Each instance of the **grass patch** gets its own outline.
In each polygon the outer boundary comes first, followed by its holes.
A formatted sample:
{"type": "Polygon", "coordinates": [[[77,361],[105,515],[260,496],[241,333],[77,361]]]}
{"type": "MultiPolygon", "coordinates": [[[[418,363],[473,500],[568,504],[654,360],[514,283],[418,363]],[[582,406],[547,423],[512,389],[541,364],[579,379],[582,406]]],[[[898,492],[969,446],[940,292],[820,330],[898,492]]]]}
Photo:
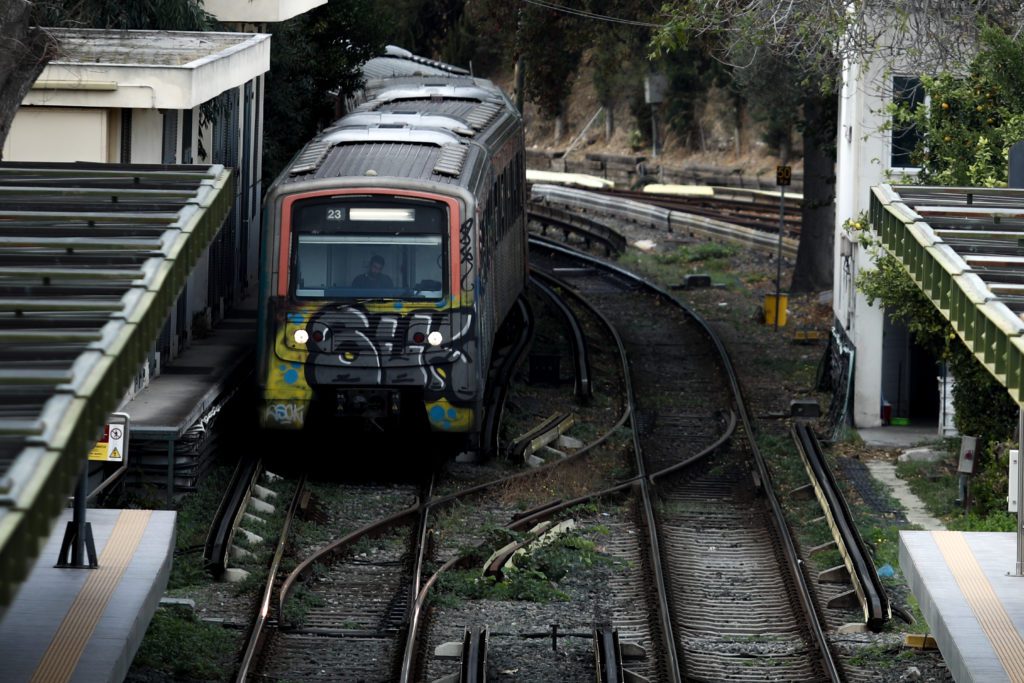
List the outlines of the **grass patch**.
{"type": "Polygon", "coordinates": [[[235,636],[221,627],[202,622],[189,612],[181,610],[157,609],[133,662],[135,668],[158,670],[172,674],[175,680],[194,680],[215,681],[230,680],[235,667],[235,636]]]}
{"type": "Polygon", "coordinates": [[[955,502],[958,495],[958,476],[955,471],[955,466],[950,462],[945,460],[938,462],[897,462],[897,476],[906,481],[911,491],[921,499],[930,513],[938,518],[947,518],[962,514],[961,508],[955,502]]]}
{"type": "MultiPolygon", "coordinates": [[[[566,533],[558,536],[545,543],[536,543],[526,546],[525,553],[518,555],[504,571],[503,580],[484,575],[476,568],[449,571],[442,575],[431,599],[436,605],[453,607],[465,600],[482,600],[548,602],[569,600],[569,596],[556,585],[565,577],[593,567],[614,565],[615,561],[598,550],[597,544],[581,533],[566,533]]],[[[485,554],[514,540],[520,540],[522,536],[496,526],[488,531],[487,540],[470,553],[469,562],[474,567],[482,564],[485,554]]],[[[607,533],[607,527],[603,527],[595,533],[607,533]]]]}
{"type": "Polygon", "coordinates": [[[234,465],[220,464],[213,467],[200,483],[196,492],[182,498],[178,505],[176,524],[175,555],[168,583],[168,590],[187,588],[206,584],[211,580],[205,568],[202,550],[210,529],[212,514],[217,508],[229,483],[234,470],[234,465]]]}
{"type": "Polygon", "coordinates": [[[283,615],[283,621],[293,627],[300,626],[305,623],[306,616],[312,609],[326,605],[325,598],[310,590],[305,584],[299,584],[295,591],[291,594],[284,606],[283,615]]]}

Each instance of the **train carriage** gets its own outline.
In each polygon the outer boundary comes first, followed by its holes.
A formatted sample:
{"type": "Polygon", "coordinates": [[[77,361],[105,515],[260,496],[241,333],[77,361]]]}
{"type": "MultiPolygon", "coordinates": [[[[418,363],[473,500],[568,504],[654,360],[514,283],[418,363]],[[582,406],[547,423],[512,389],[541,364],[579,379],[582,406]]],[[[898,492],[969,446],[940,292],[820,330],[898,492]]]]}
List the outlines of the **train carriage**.
{"type": "Polygon", "coordinates": [[[394,77],[380,76],[392,66],[371,60],[361,104],[306,145],[274,182],[266,196],[260,284],[259,379],[262,393],[261,422],[268,428],[301,429],[313,411],[378,420],[421,412],[433,430],[480,436],[487,371],[497,330],[526,284],[525,181],[522,118],[507,97],[489,81],[432,66],[396,69],[394,77]]]}

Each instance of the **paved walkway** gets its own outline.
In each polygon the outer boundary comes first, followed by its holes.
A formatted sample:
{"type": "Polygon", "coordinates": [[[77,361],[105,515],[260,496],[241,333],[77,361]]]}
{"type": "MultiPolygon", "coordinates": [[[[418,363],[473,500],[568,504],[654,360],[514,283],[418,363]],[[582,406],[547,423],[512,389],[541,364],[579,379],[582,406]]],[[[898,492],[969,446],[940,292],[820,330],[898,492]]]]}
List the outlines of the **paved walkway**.
{"type": "Polygon", "coordinates": [[[896,464],[883,460],[867,460],[865,463],[874,478],[884,484],[905,509],[907,520],[925,530],[944,530],[945,526],[942,522],[928,513],[923,502],[909,488],[905,481],[896,476],[896,464]]]}

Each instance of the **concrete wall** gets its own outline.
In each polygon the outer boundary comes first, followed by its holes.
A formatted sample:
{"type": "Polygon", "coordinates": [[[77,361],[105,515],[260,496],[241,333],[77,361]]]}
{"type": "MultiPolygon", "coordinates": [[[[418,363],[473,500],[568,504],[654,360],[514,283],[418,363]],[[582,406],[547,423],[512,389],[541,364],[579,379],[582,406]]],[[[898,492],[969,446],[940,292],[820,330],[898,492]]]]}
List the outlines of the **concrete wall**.
{"type": "Polygon", "coordinates": [[[890,121],[884,110],[892,98],[892,72],[877,63],[866,66],[849,61],[844,64],[840,96],[837,141],[836,237],[834,241],[834,314],[856,348],[855,384],[853,392],[853,418],[855,426],[868,427],[881,425],[882,380],[885,370],[883,358],[893,359],[892,352],[885,353],[884,312],[877,306],[871,305],[855,286],[858,273],[874,267],[870,256],[844,228],[844,223],[867,212],[870,204],[870,187],[889,182],[898,183],[916,174],[916,169],[894,169],[890,167],[891,135],[886,126],[890,121]]]}
{"type": "Polygon", "coordinates": [[[110,115],[107,110],[64,107],[22,107],[17,113],[3,148],[3,159],[11,161],[81,161],[106,163],[111,160],[109,155],[110,115]]]}

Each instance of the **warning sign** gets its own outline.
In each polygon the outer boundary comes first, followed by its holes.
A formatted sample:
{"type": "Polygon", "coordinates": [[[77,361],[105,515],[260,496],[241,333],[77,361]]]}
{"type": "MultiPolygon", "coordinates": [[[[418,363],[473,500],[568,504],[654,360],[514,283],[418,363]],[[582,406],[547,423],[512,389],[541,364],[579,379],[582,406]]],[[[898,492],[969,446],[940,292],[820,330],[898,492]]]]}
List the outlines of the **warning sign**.
{"type": "Polygon", "coordinates": [[[974,470],[977,442],[978,437],[970,436],[962,436],[960,455],[958,466],[958,473],[972,475],[974,470]]]}
{"type": "Polygon", "coordinates": [[[105,425],[101,438],[89,452],[88,459],[92,461],[113,462],[119,463],[124,461],[126,449],[127,420],[119,415],[110,416],[114,421],[105,425]]]}
{"type": "Polygon", "coordinates": [[[777,165],[776,182],[777,186],[788,186],[791,184],[792,174],[791,166],[785,165],[777,165]]]}

